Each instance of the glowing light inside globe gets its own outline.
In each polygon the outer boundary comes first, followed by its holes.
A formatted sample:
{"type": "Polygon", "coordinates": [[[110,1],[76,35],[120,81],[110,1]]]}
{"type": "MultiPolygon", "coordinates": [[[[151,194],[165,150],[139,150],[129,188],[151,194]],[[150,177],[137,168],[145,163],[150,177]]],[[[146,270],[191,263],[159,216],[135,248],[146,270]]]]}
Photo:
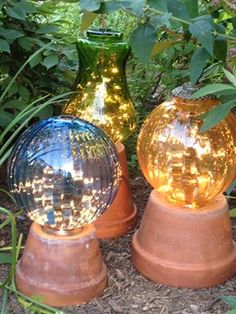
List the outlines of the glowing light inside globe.
{"type": "Polygon", "coordinates": [[[76,116],[86,120],[102,128],[114,142],[122,142],[134,131],[136,124],[135,111],[134,106],[130,98],[126,83],[125,66],[130,50],[128,44],[122,41],[122,34],[108,31],[87,31],[88,38],[84,39],[79,39],[77,47],[80,61],[79,71],[75,85],[75,94],[65,106],[62,113],[76,116]]]}
{"type": "Polygon", "coordinates": [[[68,116],[60,116],[41,121],[30,127],[21,137],[15,146],[8,165],[8,172],[10,189],[20,207],[26,210],[30,218],[40,225],[62,230],[68,230],[81,227],[92,222],[97,219],[112,202],[117,192],[120,176],[120,167],[116,150],[113,144],[103,131],[91,124],[83,120],[68,116]]]}
{"type": "Polygon", "coordinates": [[[234,179],[236,174],[236,121],[233,115],[229,114],[226,118],[216,126],[203,133],[199,132],[202,122],[200,116],[217,105],[217,101],[213,99],[192,100],[179,97],[175,97],[171,100],[163,103],[155,109],[147,119],[142,127],[138,141],[138,159],[142,170],[148,182],[157,190],[163,194],[171,202],[179,205],[197,209],[205,204],[210,200],[220,193],[224,192],[234,179]]]}

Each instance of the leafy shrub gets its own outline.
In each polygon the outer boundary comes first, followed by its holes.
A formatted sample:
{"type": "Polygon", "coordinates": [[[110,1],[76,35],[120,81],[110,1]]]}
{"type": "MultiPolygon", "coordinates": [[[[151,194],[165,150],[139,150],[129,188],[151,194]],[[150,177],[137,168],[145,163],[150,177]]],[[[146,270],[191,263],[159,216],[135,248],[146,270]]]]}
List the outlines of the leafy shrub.
{"type": "MultiPolygon", "coordinates": [[[[24,109],[30,102],[38,97],[43,95],[60,93],[69,88],[73,80],[74,76],[69,73],[76,68],[76,54],[74,46],[62,39],[59,29],[60,21],[58,20],[53,23],[48,22],[50,14],[53,14],[49,9],[54,1],[44,1],[39,3],[23,0],[17,1],[0,1],[0,70],[0,94],[2,94],[17,71],[32,53],[41,47],[46,47],[42,52],[36,55],[24,69],[8,91],[6,96],[1,104],[0,113],[0,129],[6,127],[18,113],[24,109]]],[[[53,114],[53,107],[49,106],[38,115],[42,117],[53,114]]]]}

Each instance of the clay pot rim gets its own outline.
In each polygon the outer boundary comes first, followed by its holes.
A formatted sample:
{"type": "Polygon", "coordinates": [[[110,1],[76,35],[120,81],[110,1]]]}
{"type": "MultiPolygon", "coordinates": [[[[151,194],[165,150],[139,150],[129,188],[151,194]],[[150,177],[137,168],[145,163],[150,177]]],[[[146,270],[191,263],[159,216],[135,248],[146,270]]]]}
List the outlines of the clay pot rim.
{"type": "Polygon", "coordinates": [[[221,210],[222,214],[227,210],[228,210],[227,202],[223,194],[219,194],[209,201],[203,206],[201,206],[201,211],[197,208],[195,209],[169,202],[163,194],[159,192],[155,189],[153,189],[151,193],[151,195],[152,193],[154,198],[158,198],[158,201],[161,205],[166,211],[170,212],[170,210],[176,214],[187,216],[201,216],[201,214],[204,214],[204,217],[209,216],[219,215],[217,214],[221,210]]]}

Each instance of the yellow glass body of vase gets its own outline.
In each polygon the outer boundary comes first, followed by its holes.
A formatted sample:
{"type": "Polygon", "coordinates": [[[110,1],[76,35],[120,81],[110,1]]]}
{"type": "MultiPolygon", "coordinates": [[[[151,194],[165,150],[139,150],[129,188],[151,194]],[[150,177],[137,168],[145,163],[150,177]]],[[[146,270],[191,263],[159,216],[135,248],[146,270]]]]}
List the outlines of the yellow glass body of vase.
{"type": "Polygon", "coordinates": [[[113,142],[122,142],[134,131],[136,124],[135,111],[134,106],[130,98],[126,82],[125,65],[130,52],[130,48],[128,44],[122,40],[122,34],[108,31],[95,31],[89,30],[87,33],[87,38],[78,40],[77,48],[79,57],[79,72],[75,84],[75,94],[64,107],[63,114],[72,115],[79,117],[92,123],[104,130],[113,142]]]}

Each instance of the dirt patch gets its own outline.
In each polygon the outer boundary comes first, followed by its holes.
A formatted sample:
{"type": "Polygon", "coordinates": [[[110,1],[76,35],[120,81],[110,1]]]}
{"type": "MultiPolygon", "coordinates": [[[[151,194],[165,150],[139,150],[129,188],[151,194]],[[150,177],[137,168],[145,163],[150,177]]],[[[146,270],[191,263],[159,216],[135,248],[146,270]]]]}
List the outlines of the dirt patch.
{"type": "MultiPolygon", "coordinates": [[[[184,314],[205,314],[210,313],[219,314],[226,313],[229,308],[218,298],[223,295],[236,295],[236,277],[230,280],[223,285],[207,289],[187,289],[173,288],[155,283],[145,278],[134,270],[130,258],[130,247],[133,232],[123,237],[110,241],[106,240],[101,241],[101,247],[104,260],[107,266],[109,279],[108,286],[103,295],[85,305],[70,307],[64,309],[65,313],[84,314],[124,313],[135,314],[143,313],[184,314]]],[[[139,222],[141,217],[151,189],[142,177],[136,177],[131,183],[135,202],[139,212],[139,222]]],[[[19,304],[12,294],[9,300],[9,312],[15,314],[25,314],[24,310],[19,304]]],[[[18,222],[18,228],[19,232],[23,232],[26,237],[30,223],[27,219],[21,219],[18,222]]],[[[6,228],[1,234],[1,246],[9,244],[9,229],[6,228]]],[[[14,210],[17,209],[9,201],[6,197],[1,197],[1,205],[14,210]]],[[[6,267],[1,266],[0,279],[2,279],[6,272],[6,267]]],[[[233,221],[233,227],[234,237],[236,241],[236,223],[233,221]]]]}

